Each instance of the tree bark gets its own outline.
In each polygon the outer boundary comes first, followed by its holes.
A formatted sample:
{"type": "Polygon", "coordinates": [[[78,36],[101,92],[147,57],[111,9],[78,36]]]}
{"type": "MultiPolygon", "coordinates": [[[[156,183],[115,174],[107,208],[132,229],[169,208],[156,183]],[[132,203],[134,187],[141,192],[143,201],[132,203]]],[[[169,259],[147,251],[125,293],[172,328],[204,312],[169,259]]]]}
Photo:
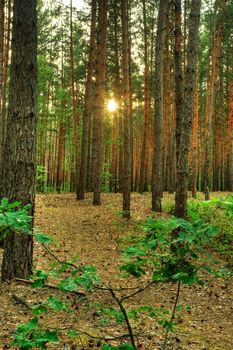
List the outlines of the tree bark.
{"type": "Polygon", "coordinates": [[[164,42],[166,30],[166,23],[168,8],[168,0],[160,0],[159,7],[158,22],[157,26],[156,49],[155,74],[155,102],[154,106],[155,114],[155,121],[154,133],[155,135],[153,165],[152,202],[152,210],[160,212],[162,211],[162,204],[161,204],[163,188],[163,78],[164,56],[164,42]]]}
{"type": "MultiPolygon", "coordinates": [[[[37,65],[36,57],[37,45],[37,27],[36,0],[14,0],[12,38],[11,74],[9,88],[9,104],[7,128],[7,141],[5,145],[3,157],[4,164],[3,175],[1,182],[1,192],[2,196],[6,197],[11,201],[19,200],[23,205],[28,204],[32,204],[31,213],[32,217],[34,212],[35,190],[35,148],[36,144],[35,140],[36,134],[36,99],[37,65]]],[[[2,280],[4,281],[16,278],[28,278],[32,271],[33,241],[32,236],[25,234],[16,234],[11,231],[6,239],[4,243],[4,252],[2,268],[2,280]]]]}
{"type": "Polygon", "coordinates": [[[97,76],[96,81],[97,87],[96,106],[94,118],[93,141],[93,191],[94,189],[93,198],[93,205],[101,205],[101,177],[103,157],[103,123],[105,103],[105,81],[106,59],[106,43],[107,21],[107,0],[98,0],[99,7],[98,10],[98,24],[97,47],[97,76]]]}
{"type": "Polygon", "coordinates": [[[83,200],[85,195],[86,186],[87,168],[88,146],[88,137],[90,125],[91,112],[92,102],[93,82],[92,78],[94,73],[94,50],[95,44],[96,22],[96,0],[92,0],[91,19],[91,27],[89,49],[89,55],[87,71],[87,75],[85,93],[84,103],[83,120],[83,127],[81,149],[81,157],[79,173],[77,190],[76,192],[78,200],[83,200]]]}
{"type": "Polygon", "coordinates": [[[204,170],[203,168],[204,176],[204,188],[205,200],[209,200],[209,191],[210,169],[210,160],[211,138],[211,129],[214,110],[214,104],[216,92],[216,84],[218,76],[221,49],[224,18],[225,7],[226,5],[226,0],[222,0],[222,14],[221,21],[218,28],[217,33],[217,37],[216,35],[217,19],[218,1],[216,0],[215,4],[215,8],[213,24],[211,30],[211,34],[212,46],[211,44],[212,58],[210,68],[208,86],[207,84],[208,90],[206,96],[205,126],[204,141],[205,139],[204,164],[204,170]]]}
{"type": "Polygon", "coordinates": [[[4,52],[4,17],[5,11],[4,13],[5,0],[0,0],[0,126],[0,168],[2,168],[2,164],[1,162],[2,158],[3,140],[4,139],[3,134],[3,129],[2,124],[3,126],[2,106],[2,98],[3,80],[3,76],[4,52]]]}
{"type": "Polygon", "coordinates": [[[177,168],[177,182],[176,187],[175,210],[175,215],[178,217],[185,218],[187,214],[187,201],[188,179],[188,166],[189,152],[191,140],[191,135],[193,118],[194,104],[194,100],[195,80],[196,74],[197,52],[200,17],[201,0],[192,0],[190,17],[189,22],[189,32],[187,48],[187,62],[185,76],[184,93],[182,117],[177,115],[177,118],[181,118],[181,127],[180,142],[178,151],[177,168]]]}
{"type": "Polygon", "coordinates": [[[127,0],[121,0],[121,6],[122,28],[122,43],[123,55],[122,59],[123,67],[123,88],[124,110],[123,112],[124,116],[123,124],[124,122],[124,150],[123,167],[124,171],[123,176],[123,217],[130,218],[130,204],[131,182],[131,155],[132,157],[131,148],[131,131],[130,133],[131,126],[130,124],[131,120],[131,112],[130,89],[130,78],[129,55],[129,44],[128,25],[128,21],[127,0]]]}
{"type": "Polygon", "coordinates": [[[149,102],[150,102],[149,95],[149,77],[148,54],[148,32],[146,12],[146,5],[145,0],[142,1],[143,5],[143,16],[144,38],[144,123],[143,136],[141,153],[140,166],[139,193],[143,193],[145,187],[145,183],[147,176],[146,172],[147,172],[148,167],[147,166],[148,157],[147,159],[148,151],[148,145],[149,141],[148,137],[149,135],[148,130],[149,124],[149,107],[150,109],[149,102]]]}
{"type": "MultiPolygon", "coordinates": [[[[10,47],[11,29],[11,20],[12,4],[12,0],[8,0],[7,11],[7,31],[4,31],[4,33],[5,41],[3,37],[4,46],[3,57],[2,56],[3,63],[2,80],[3,78],[2,87],[2,93],[1,100],[2,98],[1,109],[1,131],[2,153],[4,150],[4,146],[6,134],[7,114],[7,94],[8,82],[9,74],[8,76],[9,60],[10,47]]],[[[2,154],[2,158],[3,160],[3,156],[2,154]]],[[[1,159],[1,154],[0,157],[1,159]]]]}
{"type": "Polygon", "coordinates": [[[78,121],[77,100],[76,89],[74,71],[74,58],[73,37],[73,2],[74,1],[70,0],[70,58],[71,80],[71,86],[72,102],[73,124],[73,152],[74,168],[73,175],[74,187],[76,190],[77,186],[78,164],[78,121]]]}

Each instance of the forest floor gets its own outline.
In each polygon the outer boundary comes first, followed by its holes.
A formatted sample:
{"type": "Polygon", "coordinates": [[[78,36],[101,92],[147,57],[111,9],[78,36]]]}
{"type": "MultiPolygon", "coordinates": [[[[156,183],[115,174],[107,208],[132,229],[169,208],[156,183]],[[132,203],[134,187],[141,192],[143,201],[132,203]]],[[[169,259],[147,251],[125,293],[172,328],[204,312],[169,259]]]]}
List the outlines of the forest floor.
{"type": "MultiPolygon", "coordinates": [[[[110,284],[118,288],[125,286],[126,280],[116,276],[121,260],[121,249],[120,239],[133,233],[141,222],[151,215],[150,206],[150,195],[132,194],[132,218],[129,222],[121,218],[121,195],[115,194],[103,194],[103,204],[99,207],[91,205],[91,194],[87,194],[87,199],[77,202],[74,194],[38,194],[36,200],[36,215],[35,226],[43,232],[54,236],[54,242],[49,247],[60,260],[69,260],[74,256],[78,256],[78,260],[83,264],[96,266],[104,284],[110,284]]],[[[98,310],[99,306],[116,306],[109,291],[97,290],[86,294],[85,298],[79,298],[74,294],[69,293],[65,294],[58,290],[49,288],[33,289],[25,283],[15,282],[11,283],[0,283],[0,349],[15,348],[9,345],[15,330],[19,324],[27,322],[32,316],[31,311],[26,305],[32,305],[47,299],[49,295],[55,295],[70,305],[73,311],[49,312],[40,317],[40,322],[51,328],[59,327],[63,331],[74,327],[97,337],[109,335],[119,336],[128,332],[123,325],[119,325],[113,322],[107,325],[102,322],[98,310]]],[[[177,325],[169,337],[168,349],[177,350],[233,350],[233,283],[232,279],[225,280],[209,277],[204,287],[194,285],[182,287],[179,303],[190,307],[177,317],[177,325]]],[[[127,309],[142,305],[172,307],[176,293],[176,285],[166,284],[159,287],[153,286],[126,302],[127,309]]],[[[153,318],[143,315],[140,319],[132,321],[133,328],[138,335],[138,348],[146,350],[160,350],[164,335],[163,331],[153,318]]],[[[101,349],[101,341],[83,335],[72,342],[67,340],[64,335],[64,344],[56,345],[52,343],[49,349],[101,349]]],[[[54,259],[40,244],[36,242],[34,254],[34,264],[37,269],[48,269],[54,259]]],[[[140,282],[136,279],[130,278],[127,282],[127,287],[134,287],[140,282]]],[[[169,203],[173,197],[167,195],[164,202],[169,203]]]]}

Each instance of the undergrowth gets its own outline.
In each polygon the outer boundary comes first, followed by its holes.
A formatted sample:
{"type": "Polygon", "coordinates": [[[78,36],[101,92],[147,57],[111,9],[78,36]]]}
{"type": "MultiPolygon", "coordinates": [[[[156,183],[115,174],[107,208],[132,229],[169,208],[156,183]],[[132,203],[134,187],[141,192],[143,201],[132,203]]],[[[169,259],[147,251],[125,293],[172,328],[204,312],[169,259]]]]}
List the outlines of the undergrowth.
{"type": "MultiPolygon", "coordinates": [[[[112,305],[99,305],[97,312],[102,323],[106,325],[114,320],[115,324],[123,324],[127,332],[118,337],[108,337],[104,336],[100,337],[102,350],[133,350],[138,349],[138,336],[131,320],[140,321],[142,314],[153,318],[156,324],[164,330],[164,339],[161,349],[166,350],[169,335],[176,325],[176,314],[182,306],[178,304],[182,285],[191,286],[195,284],[203,286],[206,279],[206,274],[210,274],[215,277],[224,277],[229,274],[228,270],[219,268],[214,258],[209,254],[208,247],[221,240],[223,233],[223,228],[220,224],[219,213],[224,217],[224,223],[232,217],[233,209],[233,197],[228,197],[227,199],[202,203],[195,201],[189,202],[189,221],[175,217],[165,218],[150,218],[140,226],[139,230],[125,240],[122,255],[122,264],[118,273],[125,278],[125,286],[117,289],[114,285],[103,282],[95,267],[76,263],[76,257],[69,261],[61,261],[51,250],[49,246],[52,242],[52,238],[48,235],[41,233],[33,233],[35,240],[40,243],[53,258],[54,262],[48,272],[41,270],[35,271],[31,280],[33,288],[45,288],[51,276],[57,287],[63,293],[74,293],[80,297],[88,298],[88,294],[97,291],[111,295],[112,305]],[[161,307],[146,305],[134,308],[128,308],[127,301],[150,288],[159,288],[162,284],[172,283],[176,288],[176,296],[172,307],[168,311],[161,307]],[[137,280],[138,286],[133,289],[127,287],[129,278],[137,280]],[[118,345],[112,345],[113,340],[118,341],[118,345]],[[145,274],[147,276],[146,283],[144,278],[145,274]],[[175,231],[176,235],[171,234],[175,231]]],[[[36,348],[48,349],[51,343],[59,343],[65,338],[79,339],[83,331],[74,327],[65,331],[60,328],[50,330],[43,322],[43,315],[51,310],[60,312],[68,310],[72,307],[53,295],[50,295],[46,302],[38,302],[31,306],[32,317],[28,323],[19,325],[15,333],[12,344],[23,350],[36,348]]],[[[29,207],[20,208],[20,203],[10,204],[7,199],[3,199],[0,208],[0,228],[4,239],[12,230],[24,234],[31,234],[28,229],[31,218],[28,214],[29,207]]],[[[228,230],[228,223],[224,229],[228,230]]],[[[84,334],[92,335],[85,331],[84,334]]]]}

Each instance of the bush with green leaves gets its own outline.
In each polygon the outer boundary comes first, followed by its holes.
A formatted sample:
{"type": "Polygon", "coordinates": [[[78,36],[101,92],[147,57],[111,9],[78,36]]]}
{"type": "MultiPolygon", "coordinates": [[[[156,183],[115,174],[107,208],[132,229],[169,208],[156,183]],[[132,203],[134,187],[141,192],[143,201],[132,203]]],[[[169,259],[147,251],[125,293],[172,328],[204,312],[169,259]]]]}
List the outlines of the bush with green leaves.
{"type": "Polygon", "coordinates": [[[188,216],[190,221],[192,222],[200,218],[206,223],[208,223],[211,225],[216,225],[219,227],[220,233],[215,239],[211,241],[211,246],[216,250],[228,260],[228,265],[233,267],[233,228],[232,224],[233,208],[233,195],[229,195],[225,198],[214,198],[208,201],[204,201],[190,200],[188,206],[188,216]]]}

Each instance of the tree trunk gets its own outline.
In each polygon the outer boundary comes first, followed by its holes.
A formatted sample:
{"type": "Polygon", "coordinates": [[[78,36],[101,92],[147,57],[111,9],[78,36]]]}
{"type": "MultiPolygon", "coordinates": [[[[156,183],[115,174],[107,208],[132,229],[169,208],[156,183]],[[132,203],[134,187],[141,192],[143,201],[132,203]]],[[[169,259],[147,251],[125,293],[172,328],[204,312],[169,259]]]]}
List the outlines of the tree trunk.
{"type": "Polygon", "coordinates": [[[175,49],[174,53],[175,69],[175,99],[176,121],[176,160],[178,160],[178,156],[180,147],[181,127],[183,114],[183,82],[182,61],[182,57],[181,44],[182,40],[181,25],[181,0],[175,0],[175,10],[174,8],[175,15],[175,49]]]}
{"type": "MultiPolygon", "coordinates": [[[[226,190],[231,191],[233,191],[233,83],[231,80],[228,84],[228,97],[227,116],[226,137],[226,190]]],[[[233,68],[232,66],[232,70],[233,72],[233,68]]]]}
{"type": "Polygon", "coordinates": [[[76,88],[75,84],[74,69],[74,59],[73,38],[73,2],[74,1],[70,0],[70,58],[71,80],[71,84],[72,102],[73,124],[73,152],[74,168],[73,175],[74,187],[76,190],[77,186],[78,163],[78,120],[77,101],[76,88]]]}
{"type": "Polygon", "coordinates": [[[124,127],[124,132],[123,130],[124,138],[124,150],[123,167],[124,171],[123,176],[123,217],[130,218],[130,204],[131,182],[131,134],[130,130],[131,126],[130,124],[131,120],[131,106],[130,95],[130,78],[129,55],[129,44],[128,25],[128,21],[127,0],[121,0],[121,6],[122,28],[122,39],[123,59],[123,89],[124,111],[124,121],[123,119],[124,127]]]}
{"type": "MultiPolygon", "coordinates": [[[[4,146],[6,134],[7,114],[7,95],[8,81],[9,75],[8,77],[9,59],[10,46],[11,30],[11,24],[12,0],[8,0],[7,13],[7,32],[6,34],[4,33],[5,38],[3,56],[4,63],[3,68],[3,77],[2,94],[1,115],[1,124],[2,146],[2,153],[4,150],[4,146]]],[[[2,158],[3,160],[3,156],[2,154],[2,158]]],[[[1,159],[1,154],[0,157],[1,159]]]]}
{"type": "Polygon", "coordinates": [[[107,21],[107,0],[99,0],[98,2],[99,6],[98,11],[98,24],[97,47],[97,76],[96,81],[97,87],[96,106],[94,118],[93,141],[93,187],[94,191],[93,196],[93,205],[101,205],[101,177],[103,157],[103,123],[105,103],[105,81],[106,59],[106,43],[107,21]]]}
{"type": "Polygon", "coordinates": [[[2,161],[1,163],[2,158],[3,140],[4,140],[3,133],[3,127],[2,104],[2,100],[3,80],[3,75],[4,69],[3,71],[4,57],[4,17],[5,11],[4,13],[5,0],[0,0],[0,170],[2,167],[2,161]]]}
{"type": "Polygon", "coordinates": [[[144,37],[144,125],[142,145],[141,153],[140,166],[139,193],[143,193],[145,186],[145,181],[147,177],[147,164],[148,144],[149,140],[148,138],[149,134],[148,132],[149,124],[148,126],[149,118],[149,107],[150,109],[149,102],[150,102],[149,97],[149,77],[148,54],[148,40],[147,36],[148,32],[147,24],[146,11],[146,7],[145,0],[143,0],[143,15],[144,37]]]}
{"type": "Polygon", "coordinates": [[[156,49],[155,76],[155,119],[155,127],[154,131],[155,137],[154,147],[153,168],[152,198],[152,210],[160,212],[162,211],[162,204],[161,204],[163,188],[163,79],[164,55],[163,51],[164,47],[164,42],[166,30],[166,23],[168,8],[168,0],[160,0],[159,7],[158,22],[157,26],[156,49]]]}
{"type": "Polygon", "coordinates": [[[78,200],[83,200],[84,198],[86,187],[87,164],[88,150],[88,137],[90,125],[91,112],[92,106],[92,101],[93,83],[92,79],[94,71],[94,48],[95,44],[96,22],[96,0],[92,0],[92,7],[91,14],[92,12],[91,25],[90,39],[89,48],[89,57],[87,71],[87,78],[86,82],[85,95],[83,117],[83,129],[82,134],[81,153],[81,157],[79,173],[77,191],[76,190],[78,200]]]}
{"type": "Polygon", "coordinates": [[[187,48],[187,62],[185,76],[184,95],[182,117],[177,114],[177,118],[181,118],[181,127],[180,142],[178,151],[177,168],[177,183],[176,187],[175,210],[175,215],[178,217],[185,218],[187,213],[187,201],[188,179],[188,167],[189,151],[190,147],[192,126],[194,107],[194,99],[195,81],[196,73],[197,55],[198,37],[200,17],[201,0],[192,0],[189,24],[189,32],[187,48]]]}
{"type": "Polygon", "coordinates": [[[198,105],[198,67],[197,65],[196,72],[195,86],[194,97],[194,113],[193,118],[192,137],[190,155],[191,176],[191,183],[192,197],[196,199],[197,190],[197,186],[198,166],[198,138],[199,126],[198,105]]]}
{"type": "Polygon", "coordinates": [[[210,169],[210,161],[211,139],[211,129],[213,116],[215,96],[216,94],[216,85],[218,74],[220,60],[221,46],[222,42],[223,22],[226,3],[226,0],[223,0],[222,4],[222,8],[221,21],[217,31],[217,36],[215,40],[216,35],[217,17],[218,1],[216,0],[215,5],[215,10],[213,24],[211,31],[211,37],[212,43],[211,47],[212,53],[212,58],[208,84],[208,90],[206,96],[205,126],[205,131],[204,138],[205,142],[204,163],[204,188],[205,200],[209,200],[209,191],[210,169]]]}
{"type": "MultiPolygon", "coordinates": [[[[11,73],[9,89],[9,107],[7,129],[7,141],[4,149],[3,160],[4,162],[3,177],[1,181],[1,194],[11,201],[19,200],[23,205],[28,204],[32,204],[31,213],[32,217],[34,213],[35,189],[35,148],[36,144],[35,140],[36,128],[35,124],[36,120],[36,93],[37,71],[36,53],[37,49],[37,27],[36,0],[14,0],[13,16],[11,69],[11,73]]],[[[17,277],[20,278],[28,278],[32,272],[33,240],[32,236],[25,234],[17,234],[11,231],[6,239],[4,243],[4,252],[2,268],[2,281],[11,280],[17,277]]]]}

